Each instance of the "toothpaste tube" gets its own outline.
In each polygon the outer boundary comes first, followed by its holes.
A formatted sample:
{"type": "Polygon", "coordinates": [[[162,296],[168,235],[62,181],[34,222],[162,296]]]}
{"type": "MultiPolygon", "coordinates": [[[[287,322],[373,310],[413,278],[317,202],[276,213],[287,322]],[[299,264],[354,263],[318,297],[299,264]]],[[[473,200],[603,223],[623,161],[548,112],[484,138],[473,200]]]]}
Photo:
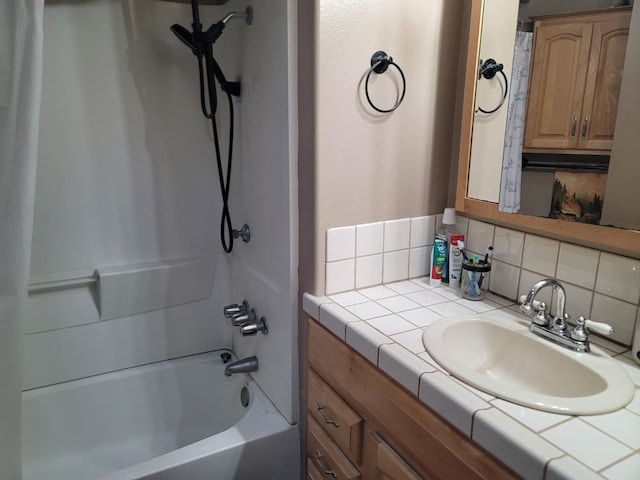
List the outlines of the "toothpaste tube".
{"type": "Polygon", "coordinates": [[[430,286],[438,286],[441,284],[443,271],[446,267],[447,252],[446,249],[446,243],[443,239],[435,238],[431,257],[430,280],[430,286]]]}

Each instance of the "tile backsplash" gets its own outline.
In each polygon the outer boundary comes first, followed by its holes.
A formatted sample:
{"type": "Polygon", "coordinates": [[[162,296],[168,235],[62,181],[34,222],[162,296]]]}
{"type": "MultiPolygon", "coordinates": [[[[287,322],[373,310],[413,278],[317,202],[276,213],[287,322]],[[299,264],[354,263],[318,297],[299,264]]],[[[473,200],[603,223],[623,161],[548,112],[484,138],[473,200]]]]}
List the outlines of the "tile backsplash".
{"type": "MultiPolygon", "coordinates": [[[[625,345],[631,345],[634,329],[639,324],[640,284],[640,260],[634,259],[510,229],[458,216],[456,229],[466,235],[467,251],[483,255],[488,245],[494,245],[494,257],[490,287],[494,293],[513,300],[526,293],[533,283],[543,278],[556,278],[562,282],[567,294],[567,311],[574,319],[579,316],[611,324],[614,328],[612,339],[625,345]]],[[[430,254],[436,229],[441,221],[441,214],[329,229],[326,238],[326,295],[428,275],[430,254]]],[[[549,291],[542,290],[540,298],[554,307],[554,299],[549,291]]]]}

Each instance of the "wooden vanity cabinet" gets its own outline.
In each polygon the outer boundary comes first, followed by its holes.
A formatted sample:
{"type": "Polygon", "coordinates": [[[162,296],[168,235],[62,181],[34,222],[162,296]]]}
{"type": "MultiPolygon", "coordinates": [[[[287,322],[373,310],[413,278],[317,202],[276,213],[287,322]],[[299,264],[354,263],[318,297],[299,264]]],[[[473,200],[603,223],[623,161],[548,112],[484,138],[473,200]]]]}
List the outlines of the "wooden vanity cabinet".
{"type": "Polygon", "coordinates": [[[533,47],[523,149],[525,152],[558,153],[609,154],[612,145],[631,14],[630,7],[587,14],[568,14],[540,17],[535,17],[533,47]]]}
{"type": "Polygon", "coordinates": [[[446,478],[477,479],[485,478],[503,479],[516,477],[510,470],[463,435],[402,387],[312,319],[308,319],[307,446],[307,479],[409,480],[446,478]]]}

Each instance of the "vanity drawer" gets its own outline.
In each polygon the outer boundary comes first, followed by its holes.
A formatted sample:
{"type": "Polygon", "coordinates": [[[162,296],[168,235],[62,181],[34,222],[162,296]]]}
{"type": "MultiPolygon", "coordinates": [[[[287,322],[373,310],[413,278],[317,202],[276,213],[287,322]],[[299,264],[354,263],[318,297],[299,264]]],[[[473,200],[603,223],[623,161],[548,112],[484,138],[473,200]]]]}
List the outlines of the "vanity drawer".
{"type": "Polygon", "coordinates": [[[323,474],[322,478],[331,478],[337,480],[360,480],[360,472],[350,461],[333,441],[323,430],[310,414],[308,416],[308,425],[307,429],[308,435],[307,441],[308,455],[317,468],[320,473],[323,474]]]}
{"type": "Polygon", "coordinates": [[[308,410],[311,416],[317,421],[320,426],[355,464],[360,464],[361,452],[363,419],[312,369],[308,369],[308,410]]]}

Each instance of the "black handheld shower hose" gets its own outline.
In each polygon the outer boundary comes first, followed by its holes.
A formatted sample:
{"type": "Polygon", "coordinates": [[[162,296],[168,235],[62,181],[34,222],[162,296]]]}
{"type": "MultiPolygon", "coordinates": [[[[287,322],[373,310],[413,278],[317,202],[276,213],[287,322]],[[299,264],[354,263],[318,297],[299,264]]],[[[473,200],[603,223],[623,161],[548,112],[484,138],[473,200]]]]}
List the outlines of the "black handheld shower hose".
{"type": "Polygon", "coordinates": [[[186,45],[190,48],[193,54],[197,57],[199,74],[201,110],[204,116],[211,121],[217,167],[223,205],[220,226],[220,237],[223,248],[226,253],[231,253],[233,249],[234,237],[228,202],[233,155],[234,113],[232,96],[240,96],[240,82],[228,82],[213,55],[213,44],[221,35],[227,21],[234,16],[251,15],[249,11],[244,14],[231,14],[221,21],[214,24],[207,30],[203,31],[199,16],[199,6],[197,0],[191,0],[193,22],[192,25],[193,31],[188,30],[180,25],[176,24],[171,27],[171,31],[186,45]],[[225,174],[222,162],[222,154],[219,139],[216,119],[217,103],[217,95],[216,80],[227,97],[229,108],[229,140],[227,161],[225,174]]]}

